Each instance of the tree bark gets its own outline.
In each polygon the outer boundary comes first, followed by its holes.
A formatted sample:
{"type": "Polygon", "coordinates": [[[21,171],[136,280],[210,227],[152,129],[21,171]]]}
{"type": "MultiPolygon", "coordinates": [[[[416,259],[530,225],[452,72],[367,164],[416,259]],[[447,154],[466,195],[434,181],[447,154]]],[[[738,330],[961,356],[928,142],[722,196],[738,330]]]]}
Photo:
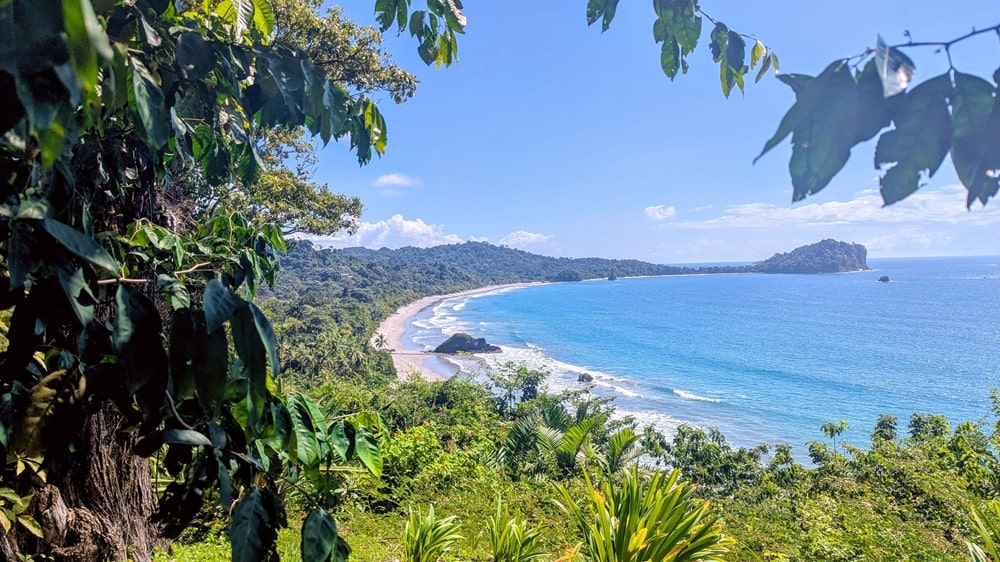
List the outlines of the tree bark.
{"type": "Polygon", "coordinates": [[[33,499],[30,511],[43,529],[44,539],[39,540],[23,531],[12,529],[12,533],[0,541],[0,554],[6,559],[13,559],[13,552],[43,553],[68,562],[86,562],[106,560],[149,560],[154,547],[167,544],[150,520],[156,503],[148,460],[133,454],[134,437],[123,430],[124,418],[112,403],[107,402],[86,419],[77,441],[79,447],[68,459],[70,465],[60,480],[46,483],[35,477],[22,493],[33,493],[33,499]]]}

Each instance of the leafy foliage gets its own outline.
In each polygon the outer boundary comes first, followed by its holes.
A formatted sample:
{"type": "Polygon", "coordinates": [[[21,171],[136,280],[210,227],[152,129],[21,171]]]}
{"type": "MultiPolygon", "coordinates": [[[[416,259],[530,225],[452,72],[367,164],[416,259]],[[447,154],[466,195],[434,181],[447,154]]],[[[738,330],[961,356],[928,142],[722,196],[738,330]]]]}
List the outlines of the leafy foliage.
{"type": "Polygon", "coordinates": [[[620,485],[607,482],[598,489],[588,481],[588,491],[583,508],[579,506],[564,487],[557,487],[560,497],[556,503],[574,522],[584,542],[584,552],[589,560],[604,562],[636,562],[648,560],[679,561],[714,561],[721,560],[732,540],[723,535],[721,526],[710,512],[707,503],[693,498],[693,487],[679,481],[681,471],[675,470],[668,475],[657,471],[646,483],[637,468],[626,472],[620,485]]]}
{"type": "Polygon", "coordinates": [[[455,516],[440,518],[436,517],[433,505],[428,507],[427,515],[421,516],[419,512],[411,510],[410,516],[405,528],[403,538],[403,562],[436,562],[451,545],[462,537],[457,533],[460,526],[455,520],[455,516]]]}
{"type": "MultiPolygon", "coordinates": [[[[281,227],[295,225],[295,218],[274,211],[252,219],[212,202],[213,212],[196,213],[197,198],[179,178],[189,175],[213,189],[257,185],[263,168],[258,133],[269,128],[305,128],[326,142],[348,134],[362,164],[386,148],[385,122],[373,101],[352,94],[297,51],[272,44],[279,21],[266,0],[229,0],[192,6],[156,1],[93,4],[88,0],[29,2],[21,0],[0,5],[0,18],[13,33],[0,34],[0,90],[7,103],[0,121],[0,159],[6,182],[0,196],[0,253],[3,257],[4,310],[12,311],[8,343],[0,358],[0,387],[4,454],[35,476],[4,473],[2,483],[20,491],[47,477],[58,483],[76,464],[88,462],[77,443],[89,420],[101,413],[121,417],[122,439],[140,456],[157,456],[171,479],[162,491],[154,518],[169,538],[186,528],[215,489],[222,509],[232,510],[233,557],[241,561],[273,558],[277,529],[285,524],[277,482],[324,464],[356,462],[376,475],[382,470],[377,440],[383,432],[378,417],[362,413],[332,422],[314,408],[296,411],[298,423],[323,430],[325,448],[296,442],[291,413],[275,387],[281,367],[275,329],[253,300],[260,285],[274,283],[278,253],[286,249],[281,227]],[[257,219],[288,221],[287,225],[261,224],[257,219]]],[[[49,542],[19,542],[42,553],[68,545],[49,542]]],[[[107,551],[96,557],[122,557],[124,553],[107,551]]],[[[127,527],[130,523],[116,520],[107,527],[127,527]]],[[[127,517],[126,513],[101,513],[101,517],[127,517]]]]}

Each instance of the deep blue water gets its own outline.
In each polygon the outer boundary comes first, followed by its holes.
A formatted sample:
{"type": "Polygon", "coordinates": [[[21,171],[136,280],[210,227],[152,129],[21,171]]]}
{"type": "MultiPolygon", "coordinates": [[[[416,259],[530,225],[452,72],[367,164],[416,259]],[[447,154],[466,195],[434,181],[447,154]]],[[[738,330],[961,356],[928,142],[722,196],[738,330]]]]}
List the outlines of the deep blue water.
{"type": "MultiPolygon", "coordinates": [[[[870,259],[871,272],[828,275],[726,275],[665,277],[541,285],[470,298],[451,299],[414,317],[406,336],[415,348],[428,349],[460,330],[502,346],[503,354],[484,356],[492,365],[509,360],[548,370],[550,390],[578,387],[577,376],[583,370],[595,376],[594,393],[615,397],[619,410],[668,433],[680,423],[719,427],[732,443],[748,446],[763,442],[792,444],[803,458],[805,442],[824,439],[819,429],[824,422],[847,420],[851,428],[843,436],[854,445],[866,446],[875,419],[881,412],[899,416],[901,433],[913,412],[945,414],[951,421],[992,420],[989,390],[1000,385],[1000,258],[870,259]],[[875,282],[883,273],[892,279],[889,284],[875,282]]],[[[463,360],[463,369],[476,371],[476,360],[463,360]]]]}

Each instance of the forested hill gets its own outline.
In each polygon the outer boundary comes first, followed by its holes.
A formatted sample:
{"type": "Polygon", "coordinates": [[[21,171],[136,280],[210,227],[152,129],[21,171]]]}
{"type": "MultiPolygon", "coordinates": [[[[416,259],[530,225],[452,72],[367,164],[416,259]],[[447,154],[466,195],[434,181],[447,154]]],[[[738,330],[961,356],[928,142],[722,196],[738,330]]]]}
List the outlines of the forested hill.
{"type": "Polygon", "coordinates": [[[349,296],[362,301],[398,300],[407,298],[499,284],[542,281],[572,281],[621,277],[670,275],[698,273],[728,273],[749,271],[748,267],[737,266],[696,268],[661,265],[635,260],[619,260],[596,258],[559,258],[543,256],[519,250],[478,242],[423,248],[379,249],[352,248],[341,250],[319,249],[306,240],[295,244],[282,261],[281,281],[275,289],[279,292],[290,291],[300,293],[305,289],[320,290],[330,296],[349,296]]]}
{"type": "Polygon", "coordinates": [[[801,274],[850,272],[868,270],[867,261],[867,250],[864,245],[841,242],[831,239],[826,239],[817,243],[800,247],[788,253],[780,253],[768,259],[753,266],[753,271],[760,273],[790,273],[801,274]]]}
{"type": "Polygon", "coordinates": [[[524,251],[482,242],[466,242],[466,243],[425,248],[407,247],[395,250],[386,249],[374,250],[363,248],[353,248],[342,250],[345,255],[375,261],[392,267],[449,264],[493,284],[529,281],[550,281],[606,278],[610,276],[624,277],[730,272],[746,268],[735,267],[697,269],[656,264],[635,260],[625,260],[594,258],[558,258],[534,254],[524,251]]]}
{"type": "MultiPolygon", "coordinates": [[[[325,299],[336,299],[340,306],[373,305],[372,313],[361,314],[370,327],[401,305],[426,295],[446,293],[498,284],[544,281],[573,281],[622,277],[730,273],[810,273],[867,269],[865,262],[866,251],[863,246],[826,240],[752,265],[742,266],[683,267],[654,264],[637,260],[620,260],[597,258],[554,258],[482,242],[474,242],[425,248],[379,249],[351,248],[342,250],[320,249],[307,241],[298,241],[281,260],[281,280],[272,291],[281,299],[294,299],[308,294],[325,299]]],[[[342,317],[356,321],[358,314],[346,314],[342,317]]]]}

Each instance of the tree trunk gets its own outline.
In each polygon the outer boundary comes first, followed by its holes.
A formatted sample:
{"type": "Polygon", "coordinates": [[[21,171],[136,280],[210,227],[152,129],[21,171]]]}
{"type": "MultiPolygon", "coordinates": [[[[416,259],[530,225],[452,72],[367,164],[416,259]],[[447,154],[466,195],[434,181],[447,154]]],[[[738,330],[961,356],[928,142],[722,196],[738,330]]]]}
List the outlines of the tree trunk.
{"type": "Polygon", "coordinates": [[[134,436],[122,431],[124,418],[113,404],[107,402],[88,418],[77,440],[79,447],[68,459],[70,464],[61,480],[45,483],[36,477],[26,491],[34,495],[30,511],[42,528],[46,537],[40,541],[22,530],[11,533],[16,540],[8,541],[9,535],[0,540],[0,555],[11,560],[13,551],[49,554],[59,560],[74,562],[113,560],[149,560],[154,546],[167,544],[149,518],[156,507],[148,461],[133,454],[134,436]]]}

